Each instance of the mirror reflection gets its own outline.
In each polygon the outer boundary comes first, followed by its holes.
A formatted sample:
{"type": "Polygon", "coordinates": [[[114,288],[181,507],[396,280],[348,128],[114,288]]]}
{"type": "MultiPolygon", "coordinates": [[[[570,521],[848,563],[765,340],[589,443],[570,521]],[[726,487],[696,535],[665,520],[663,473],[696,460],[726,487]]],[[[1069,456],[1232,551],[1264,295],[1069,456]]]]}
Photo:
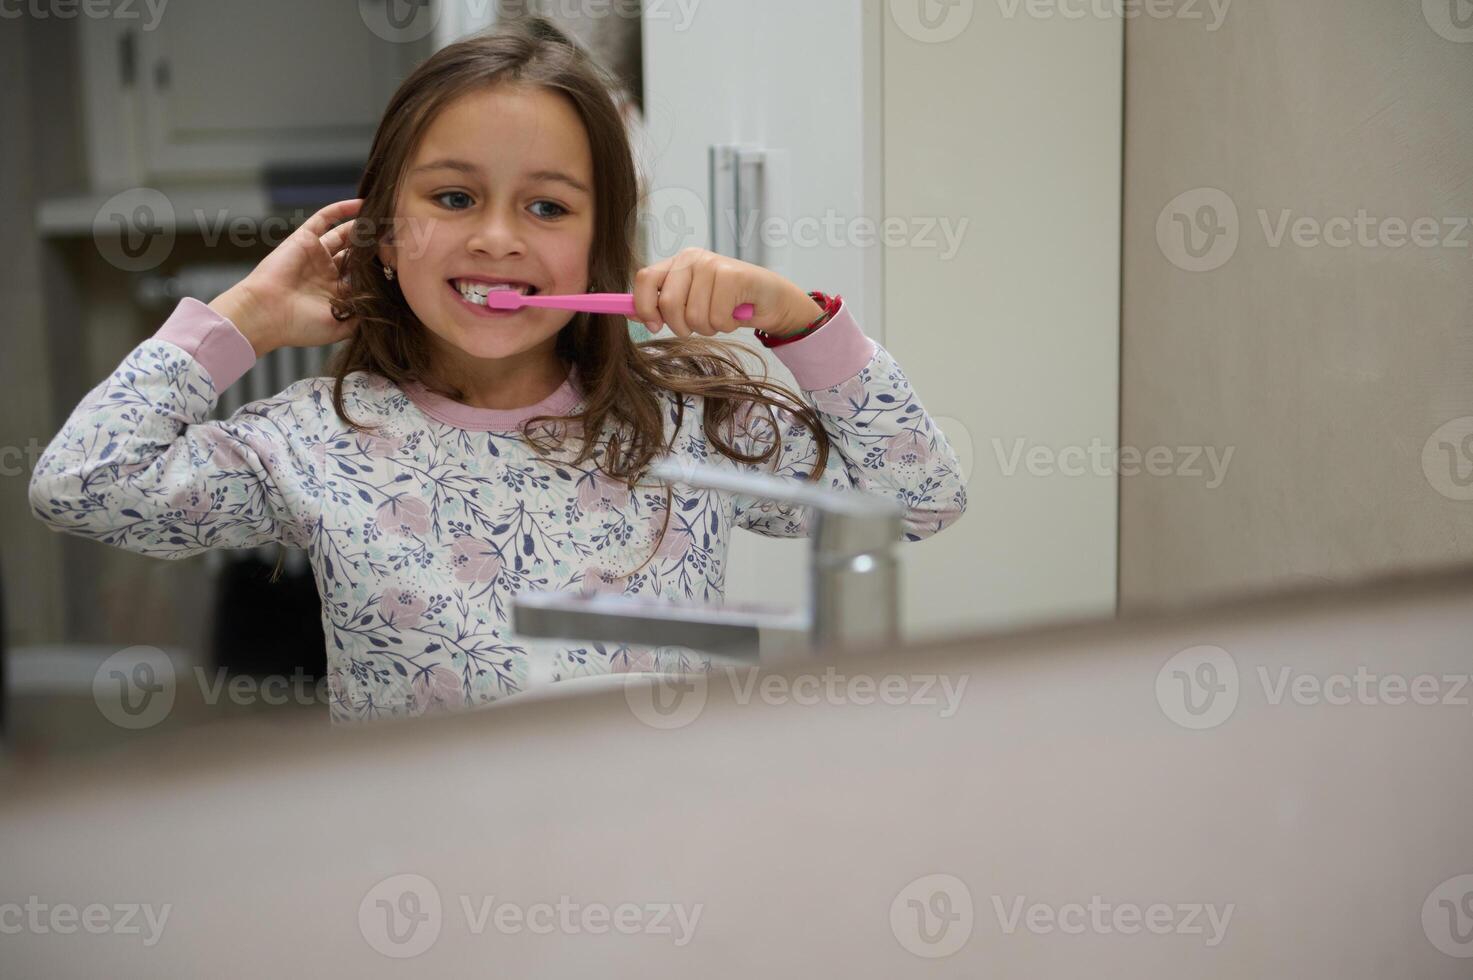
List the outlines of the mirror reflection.
{"type": "MultiPolygon", "coordinates": [[[[1473,20],[1465,2],[1146,0],[743,0],[366,0],[360,4],[31,2],[0,23],[7,251],[4,430],[0,565],[0,718],[17,828],[63,804],[43,787],[116,758],[115,792],[141,792],[124,770],[177,779],[140,799],[168,800],[201,771],[243,771],[289,741],[273,772],[323,773],[376,745],[391,755],[432,736],[516,745],[562,718],[588,739],[669,735],[662,751],[712,752],[785,733],[772,704],[805,705],[811,738],[906,739],[894,720],[926,707],[915,746],[1012,734],[1027,744],[969,775],[936,767],[926,780],[964,800],[995,776],[1039,771],[1045,715],[1073,755],[1106,745],[1100,807],[1129,816],[1116,835],[1156,828],[1124,798],[1167,799],[1135,765],[1172,766],[1208,745],[1228,780],[1218,811],[1272,802],[1288,826],[1315,809],[1286,760],[1325,760],[1340,745],[1460,744],[1468,724],[1442,715],[1471,669],[1451,643],[1473,531],[1473,390],[1469,386],[1473,20]],[[1286,768],[1249,779],[1251,745],[1281,747],[1286,768]],[[1396,661],[1384,639],[1403,627],[1420,657],[1396,661]],[[1003,693],[1054,701],[1030,721],[1003,693]],[[1087,706],[1083,677],[1112,701],[1087,706]]],[[[1377,908],[1377,921],[1409,921],[1422,975],[1453,975],[1473,930],[1449,831],[1435,831],[1421,867],[1383,873],[1427,908],[1377,908]]],[[[899,924],[915,910],[1062,923],[1073,912],[973,892],[960,865],[915,860],[895,893],[888,947],[901,966],[956,954],[899,924]]],[[[1362,813],[1338,769],[1322,789],[1375,833],[1417,835],[1406,815],[1362,813]]],[[[1231,895],[1201,896],[1236,970],[1269,948],[1232,943],[1231,895]]],[[[1070,806],[1019,778],[1034,831],[1070,806]]],[[[537,753],[528,786],[587,751],[562,746],[537,753]]],[[[204,927],[157,965],[166,976],[215,941],[204,927]]],[[[895,804],[920,820],[940,804],[909,783],[895,804]]],[[[880,785],[880,751],[834,756],[880,785]]],[[[779,740],[767,746],[796,783],[813,773],[779,740]]],[[[1450,812],[1468,792],[1455,782],[1418,790],[1450,812]]],[[[1182,866],[1154,850],[1163,902],[1182,866]]],[[[24,962],[83,965],[53,951],[26,945],[24,962]]],[[[840,799],[838,785],[808,789],[817,808],[840,799]]],[[[1200,878],[1230,893],[1230,869],[1200,878]]]]}

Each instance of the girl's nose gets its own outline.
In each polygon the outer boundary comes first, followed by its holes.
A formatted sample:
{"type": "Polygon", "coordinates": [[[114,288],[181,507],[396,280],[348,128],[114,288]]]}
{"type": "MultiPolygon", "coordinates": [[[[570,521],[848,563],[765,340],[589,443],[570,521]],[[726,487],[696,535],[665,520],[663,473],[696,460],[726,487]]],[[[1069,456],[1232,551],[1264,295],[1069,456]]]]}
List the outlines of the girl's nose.
{"type": "Polygon", "coordinates": [[[497,208],[489,211],[479,223],[467,244],[468,249],[494,255],[519,254],[525,251],[521,225],[514,210],[510,208],[497,208]]]}

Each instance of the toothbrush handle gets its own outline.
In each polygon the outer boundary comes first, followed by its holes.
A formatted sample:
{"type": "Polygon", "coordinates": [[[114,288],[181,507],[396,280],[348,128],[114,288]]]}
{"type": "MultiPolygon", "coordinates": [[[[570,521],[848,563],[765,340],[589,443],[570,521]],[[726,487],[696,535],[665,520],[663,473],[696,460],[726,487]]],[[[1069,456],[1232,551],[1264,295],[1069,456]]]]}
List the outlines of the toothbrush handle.
{"type": "MultiPolygon", "coordinates": [[[[590,293],[567,297],[571,300],[576,300],[577,309],[585,312],[621,315],[630,319],[638,319],[632,293],[590,293]]],[[[733,313],[734,319],[741,321],[751,319],[755,312],[754,304],[744,303],[736,307],[733,313]]],[[[534,301],[544,297],[529,297],[534,301]]]]}

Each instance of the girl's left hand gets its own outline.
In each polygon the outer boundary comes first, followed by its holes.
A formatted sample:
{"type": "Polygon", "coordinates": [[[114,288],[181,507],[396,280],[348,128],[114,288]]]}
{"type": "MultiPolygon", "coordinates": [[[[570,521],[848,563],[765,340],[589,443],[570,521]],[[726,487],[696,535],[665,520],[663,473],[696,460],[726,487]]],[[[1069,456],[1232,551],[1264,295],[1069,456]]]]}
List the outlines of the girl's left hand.
{"type": "Polygon", "coordinates": [[[677,336],[685,337],[695,334],[713,336],[743,328],[758,329],[776,337],[800,331],[824,312],[808,293],[780,275],[762,267],[692,246],[667,259],[636,272],[633,294],[637,315],[654,334],[666,323],[677,336]],[[732,312],[742,303],[752,303],[756,309],[752,318],[744,321],[733,320],[732,312]]]}

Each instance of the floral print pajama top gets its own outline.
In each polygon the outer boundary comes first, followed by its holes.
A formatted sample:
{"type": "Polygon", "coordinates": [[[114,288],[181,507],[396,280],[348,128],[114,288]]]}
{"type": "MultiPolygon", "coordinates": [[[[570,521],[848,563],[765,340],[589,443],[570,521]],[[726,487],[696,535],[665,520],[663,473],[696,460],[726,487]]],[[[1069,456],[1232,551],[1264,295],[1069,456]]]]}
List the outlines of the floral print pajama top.
{"type": "MultiPolygon", "coordinates": [[[[710,658],[687,648],[560,642],[521,637],[510,631],[511,597],[525,590],[617,593],[706,602],[722,601],[729,536],[736,527],[779,538],[806,535],[807,509],[676,485],[668,531],[653,560],[645,565],[664,520],[664,490],[646,477],[634,494],[587,463],[579,467],[540,458],[520,434],[521,423],[538,414],[574,412],[582,402],[577,370],[544,402],[511,411],[469,407],[414,384],[401,388],[381,377],[354,372],[343,386],[348,416],[379,431],[369,436],[352,429],[333,411],[331,378],[304,379],[219,421],[210,418],[219,396],[255,363],[254,350],[232,323],[195,298],[184,298],[163,325],[77,406],[38,462],[29,487],[32,511],[51,527],[149,556],[179,560],[215,548],[248,548],[275,541],[306,549],[322,603],[331,720],[336,723],[479,706],[547,681],[600,672],[706,670],[710,658]]],[[[960,518],[967,495],[957,458],[888,351],[867,337],[845,305],[815,331],[772,347],[818,413],[832,442],[823,485],[891,496],[905,507],[905,541],[924,539],[960,518]]],[[[717,452],[704,437],[701,398],[660,392],[675,457],[713,465],[744,466],[717,452]],[[676,433],[676,398],[687,406],[676,433]]],[[[802,479],[817,460],[813,438],[787,413],[780,413],[783,449],[771,472],[802,479]]],[[[770,424],[757,420],[733,441],[747,450],[771,440],[770,424]]]]}

